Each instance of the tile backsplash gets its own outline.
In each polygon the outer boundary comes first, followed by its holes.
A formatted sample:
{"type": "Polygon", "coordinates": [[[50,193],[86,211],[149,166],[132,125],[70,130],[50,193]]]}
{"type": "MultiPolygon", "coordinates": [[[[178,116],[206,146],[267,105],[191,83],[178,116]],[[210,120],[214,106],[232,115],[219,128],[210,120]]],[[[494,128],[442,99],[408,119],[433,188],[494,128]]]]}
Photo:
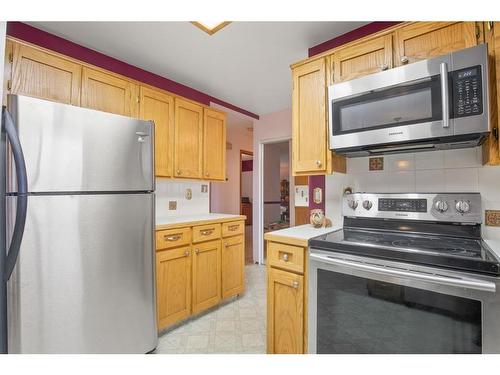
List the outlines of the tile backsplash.
{"type": "MultiPolygon", "coordinates": [[[[487,209],[492,210],[500,209],[500,167],[494,167],[482,166],[481,160],[482,158],[481,147],[465,149],[384,155],[384,171],[369,171],[369,157],[353,158],[347,158],[347,173],[330,175],[326,177],[326,214],[334,219],[339,217],[340,205],[343,188],[350,185],[355,192],[480,192],[482,197],[483,211],[487,209]]],[[[483,235],[487,238],[500,240],[500,228],[483,226],[483,235]]]]}
{"type": "Polygon", "coordinates": [[[158,178],[156,181],[156,218],[158,222],[162,218],[175,216],[204,214],[209,212],[209,182],[187,181],[182,181],[158,178]],[[177,209],[173,210],[169,210],[169,202],[177,201],[177,209]],[[191,188],[192,197],[189,201],[186,197],[186,190],[191,188]],[[202,192],[202,185],[208,185],[206,192],[202,192]]]}

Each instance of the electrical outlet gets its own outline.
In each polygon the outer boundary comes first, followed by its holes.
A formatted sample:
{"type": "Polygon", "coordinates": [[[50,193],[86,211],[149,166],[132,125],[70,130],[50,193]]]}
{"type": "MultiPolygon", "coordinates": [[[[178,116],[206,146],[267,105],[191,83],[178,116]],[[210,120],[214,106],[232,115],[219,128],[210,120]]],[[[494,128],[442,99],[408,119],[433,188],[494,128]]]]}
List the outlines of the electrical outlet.
{"type": "Polygon", "coordinates": [[[500,210],[485,210],[485,223],[487,226],[491,226],[500,227],[500,210]]]}
{"type": "Polygon", "coordinates": [[[192,190],[191,188],[187,188],[185,192],[185,197],[187,200],[191,200],[192,198],[192,190]]]}
{"type": "Polygon", "coordinates": [[[207,193],[208,191],[208,185],[206,184],[202,184],[201,187],[201,193],[207,193]]]}
{"type": "Polygon", "coordinates": [[[177,208],[177,201],[169,201],[169,210],[176,210],[177,208]]]}

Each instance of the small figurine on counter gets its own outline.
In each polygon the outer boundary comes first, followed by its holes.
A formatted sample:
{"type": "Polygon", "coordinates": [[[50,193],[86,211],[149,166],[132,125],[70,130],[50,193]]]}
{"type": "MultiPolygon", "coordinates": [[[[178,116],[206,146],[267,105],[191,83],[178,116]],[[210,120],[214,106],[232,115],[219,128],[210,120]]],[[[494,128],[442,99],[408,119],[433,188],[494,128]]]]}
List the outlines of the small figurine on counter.
{"type": "Polygon", "coordinates": [[[327,228],[332,226],[332,221],[324,216],[323,210],[319,209],[314,209],[310,211],[310,222],[315,228],[319,228],[323,227],[327,228]]]}

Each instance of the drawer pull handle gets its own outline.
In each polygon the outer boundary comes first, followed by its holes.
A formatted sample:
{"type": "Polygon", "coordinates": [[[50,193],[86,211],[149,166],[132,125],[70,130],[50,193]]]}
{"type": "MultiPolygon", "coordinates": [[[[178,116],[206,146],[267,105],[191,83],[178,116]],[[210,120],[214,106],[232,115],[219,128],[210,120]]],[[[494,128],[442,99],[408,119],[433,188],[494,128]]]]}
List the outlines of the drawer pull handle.
{"type": "Polygon", "coordinates": [[[206,229],[208,230],[204,230],[200,232],[201,234],[201,235],[205,236],[209,235],[213,233],[214,229],[206,229]]]}
{"type": "Polygon", "coordinates": [[[290,261],[289,260],[289,255],[290,254],[287,253],[283,254],[283,260],[286,262],[290,261]]]}
{"type": "Polygon", "coordinates": [[[297,281],[293,281],[292,283],[292,287],[296,289],[300,288],[299,287],[299,282],[297,281]]]}
{"type": "Polygon", "coordinates": [[[182,235],[180,234],[174,234],[176,235],[169,236],[165,235],[164,238],[168,241],[176,241],[182,238],[182,235]]]}
{"type": "Polygon", "coordinates": [[[239,224],[235,225],[232,225],[228,227],[228,230],[231,231],[235,231],[239,228],[239,224]]]}

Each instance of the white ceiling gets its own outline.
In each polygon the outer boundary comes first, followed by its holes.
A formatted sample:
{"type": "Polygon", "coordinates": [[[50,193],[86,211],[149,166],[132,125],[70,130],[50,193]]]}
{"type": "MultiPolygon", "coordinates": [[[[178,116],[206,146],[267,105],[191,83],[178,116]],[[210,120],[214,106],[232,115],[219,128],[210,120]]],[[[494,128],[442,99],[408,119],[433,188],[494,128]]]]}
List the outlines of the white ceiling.
{"type": "Polygon", "coordinates": [[[306,57],[308,48],[366,24],[366,22],[233,22],[211,37],[188,22],[29,22],[34,26],[105,54],[199,90],[205,93],[260,115],[291,107],[291,76],[289,65],[306,57]]]}

